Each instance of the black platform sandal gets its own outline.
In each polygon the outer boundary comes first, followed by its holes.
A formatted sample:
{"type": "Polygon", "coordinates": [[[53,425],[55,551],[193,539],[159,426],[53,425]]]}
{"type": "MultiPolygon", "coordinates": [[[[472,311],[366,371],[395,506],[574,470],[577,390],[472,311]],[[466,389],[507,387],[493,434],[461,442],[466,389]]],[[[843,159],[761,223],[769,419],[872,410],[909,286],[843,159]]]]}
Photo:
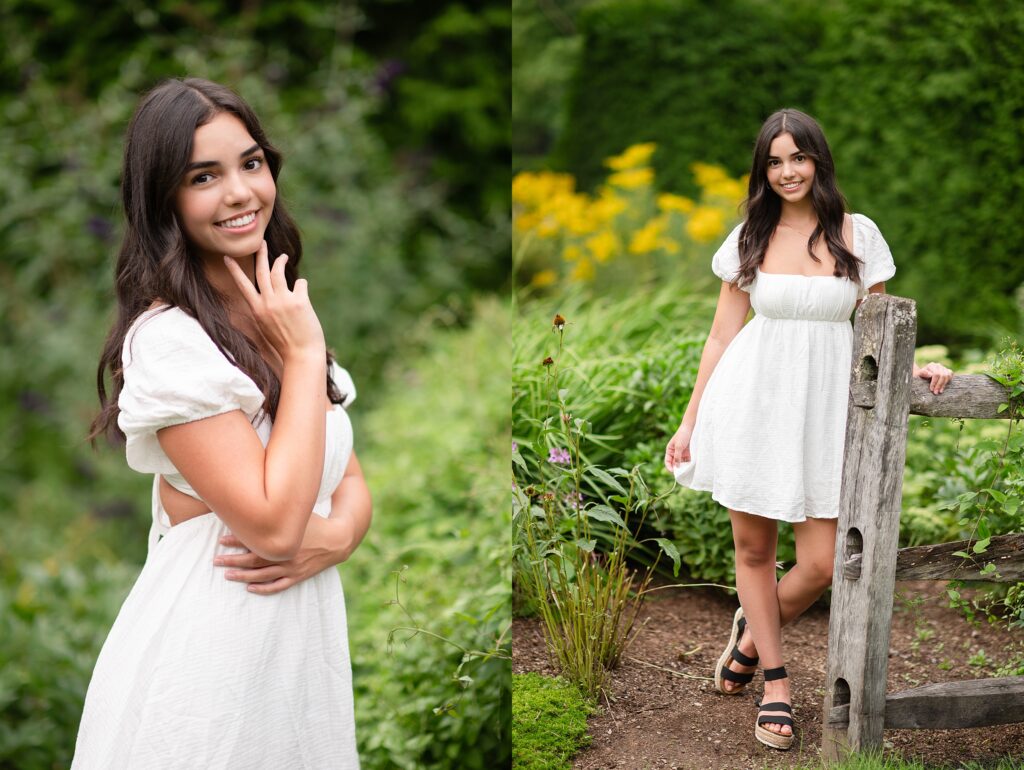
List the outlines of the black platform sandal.
{"type": "Polygon", "coordinates": [[[725,688],[724,679],[741,685],[745,685],[751,682],[756,672],[744,673],[736,672],[728,668],[728,663],[731,659],[744,666],[757,666],[760,657],[750,657],[742,653],[738,648],[738,643],[746,626],[746,621],[743,615],[742,606],[735,612],[730,639],[724,651],[718,660],[715,671],[715,686],[718,691],[727,695],[738,695],[745,691],[745,686],[737,687],[731,690],[725,688]]]}
{"type": "MultiPolygon", "coordinates": [[[[773,714],[762,715],[762,712],[783,711],[792,714],[792,708],[789,704],[782,702],[773,702],[767,703],[757,702],[758,710],[758,716],[755,728],[755,737],[762,743],[775,749],[788,750],[794,741],[795,733],[795,723],[791,717],[773,714]],[[790,726],[792,734],[787,736],[771,731],[761,725],[771,723],[790,726]]],[[[765,682],[789,677],[783,665],[779,667],[763,670],[765,682]]]]}

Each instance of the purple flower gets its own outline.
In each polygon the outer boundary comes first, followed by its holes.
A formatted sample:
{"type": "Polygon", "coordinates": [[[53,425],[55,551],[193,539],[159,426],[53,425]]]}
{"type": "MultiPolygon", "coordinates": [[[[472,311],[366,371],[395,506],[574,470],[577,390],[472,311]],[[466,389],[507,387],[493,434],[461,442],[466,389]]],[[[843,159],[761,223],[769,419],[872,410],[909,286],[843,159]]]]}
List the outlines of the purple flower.
{"type": "Polygon", "coordinates": [[[517,442],[513,441],[512,442],[512,452],[514,452],[518,451],[518,446],[517,442]]]}
{"type": "Polygon", "coordinates": [[[579,510],[584,497],[580,492],[575,494],[571,492],[564,495],[563,502],[566,507],[579,510]]]}
{"type": "Polygon", "coordinates": [[[571,461],[571,455],[567,450],[553,447],[549,449],[549,453],[548,462],[555,464],[569,464],[571,461]]]}

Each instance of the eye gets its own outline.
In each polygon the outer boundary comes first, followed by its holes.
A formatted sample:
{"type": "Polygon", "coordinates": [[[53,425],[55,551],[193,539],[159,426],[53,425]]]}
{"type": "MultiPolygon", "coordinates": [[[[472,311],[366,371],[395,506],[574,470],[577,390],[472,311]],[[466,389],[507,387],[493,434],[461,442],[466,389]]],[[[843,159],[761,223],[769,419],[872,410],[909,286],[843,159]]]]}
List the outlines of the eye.
{"type": "Polygon", "coordinates": [[[204,173],[196,176],[191,180],[191,184],[196,185],[206,184],[205,183],[206,178],[212,178],[212,175],[208,173],[204,173]]]}
{"type": "Polygon", "coordinates": [[[803,154],[798,154],[795,159],[799,162],[803,162],[806,160],[806,156],[803,154]]]}
{"type": "Polygon", "coordinates": [[[244,167],[248,170],[256,170],[262,167],[265,161],[265,159],[261,156],[257,156],[249,159],[245,162],[244,167]]]}
{"type": "Polygon", "coordinates": [[[778,164],[778,160],[776,159],[771,159],[767,162],[769,167],[773,167],[778,164]]]}

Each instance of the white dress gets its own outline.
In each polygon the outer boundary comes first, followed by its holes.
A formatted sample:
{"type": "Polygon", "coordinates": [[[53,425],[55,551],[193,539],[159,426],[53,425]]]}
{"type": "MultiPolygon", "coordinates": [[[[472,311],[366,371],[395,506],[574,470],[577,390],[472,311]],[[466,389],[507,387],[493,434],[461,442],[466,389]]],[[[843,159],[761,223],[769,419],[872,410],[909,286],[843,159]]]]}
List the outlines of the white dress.
{"type": "MultiPolygon", "coordinates": [[[[755,315],[732,340],[707,381],[699,406],[690,444],[690,460],[675,467],[675,478],[682,486],[711,492],[713,500],[730,509],[788,522],[838,516],[853,337],[851,314],[872,285],[893,278],[895,268],[890,250],[874,222],[860,214],[853,214],[853,252],[864,261],[861,286],[844,277],[757,273],[754,282],[746,287],[755,315]]],[[[712,270],[726,282],[735,278],[739,268],[738,242],[741,225],[736,227],[713,257],[712,270]]]]}
{"type": "MultiPolygon", "coordinates": [[[[160,448],[155,432],[161,428],[239,409],[252,421],[265,447],[272,427],[262,410],[263,396],[253,381],[230,363],[194,319],[179,309],[146,311],[129,330],[123,350],[124,386],[119,399],[119,425],[127,436],[127,462],[135,471],[154,474],[148,557],[100,652],[86,696],[72,768],[76,770],[317,769],[358,768],[344,598],[338,570],[330,569],[269,597],[248,592],[245,583],[225,580],[226,568],[212,565],[216,554],[242,552],[218,543],[229,530],[213,511],[172,527],[158,496],[160,475],[179,491],[197,496],[160,448]]],[[[331,510],[330,496],[342,478],[352,451],[352,427],[344,408],[336,406],[327,415],[325,468],[314,514],[327,517],[331,510]]],[[[349,373],[337,366],[332,373],[348,405],[356,395],[349,373]]]]}

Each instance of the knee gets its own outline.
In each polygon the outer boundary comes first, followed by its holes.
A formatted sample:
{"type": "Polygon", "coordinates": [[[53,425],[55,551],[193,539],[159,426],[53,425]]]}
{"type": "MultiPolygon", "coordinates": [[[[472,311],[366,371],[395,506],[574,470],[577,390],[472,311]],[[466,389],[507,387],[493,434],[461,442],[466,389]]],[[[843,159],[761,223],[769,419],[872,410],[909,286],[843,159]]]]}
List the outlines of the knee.
{"type": "Polygon", "coordinates": [[[776,555],[774,548],[758,543],[752,543],[736,542],[736,561],[738,566],[755,569],[774,568],[776,555]]]}
{"type": "Polygon", "coordinates": [[[799,567],[804,579],[821,589],[823,591],[832,585],[833,577],[833,564],[815,560],[811,560],[806,562],[798,562],[797,565],[799,567]]]}

